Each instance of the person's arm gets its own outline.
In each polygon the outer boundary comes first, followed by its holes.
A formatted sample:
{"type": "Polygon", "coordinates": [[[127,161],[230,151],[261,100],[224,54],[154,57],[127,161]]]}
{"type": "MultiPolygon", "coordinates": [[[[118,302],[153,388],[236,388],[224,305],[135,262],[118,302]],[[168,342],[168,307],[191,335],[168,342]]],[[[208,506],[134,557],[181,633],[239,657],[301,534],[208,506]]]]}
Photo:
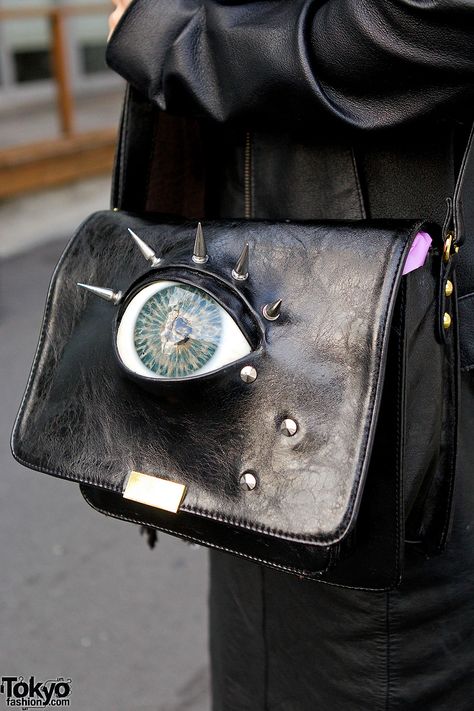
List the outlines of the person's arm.
{"type": "Polygon", "coordinates": [[[310,121],[326,116],[359,128],[368,129],[392,126],[433,113],[446,113],[460,105],[467,107],[474,97],[474,0],[263,0],[252,2],[229,0],[133,0],[119,21],[108,44],[107,63],[165,111],[209,118],[218,121],[237,120],[291,124],[310,121]]]}

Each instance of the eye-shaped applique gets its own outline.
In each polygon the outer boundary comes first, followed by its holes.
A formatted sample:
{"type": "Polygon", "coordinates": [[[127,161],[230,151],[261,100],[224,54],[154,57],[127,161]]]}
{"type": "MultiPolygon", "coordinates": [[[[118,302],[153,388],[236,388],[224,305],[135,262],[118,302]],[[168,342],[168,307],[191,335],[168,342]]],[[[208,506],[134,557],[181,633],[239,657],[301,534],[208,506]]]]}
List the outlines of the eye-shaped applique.
{"type": "MultiPolygon", "coordinates": [[[[235,319],[210,292],[214,293],[214,285],[209,286],[209,291],[182,280],[164,277],[147,283],[127,301],[127,294],[107,288],[81,283],[77,284],[97,296],[123,308],[116,322],[116,353],[121,363],[132,377],[145,378],[147,383],[151,380],[172,382],[214,373],[252,353],[251,336],[247,337],[235,319]]],[[[249,246],[246,242],[233,268],[229,270],[234,284],[244,283],[248,278],[249,246]]],[[[196,234],[192,259],[194,266],[207,264],[209,257],[200,222],[196,234]]],[[[130,234],[143,256],[153,269],[162,266],[162,258],[157,256],[153,249],[129,228],[130,234]]],[[[278,299],[261,307],[261,313],[266,321],[276,321],[280,315],[282,300],[278,299]]],[[[257,376],[254,372],[249,379],[245,366],[241,372],[243,382],[253,382],[257,376]]],[[[246,312],[242,302],[237,310],[244,321],[246,312]]]]}
{"type": "Polygon", "coordinates": [[[232,316],[207,292],[191,285],[174,281],[159,281],[147,285],[133,297],[123,313],[117,333],[117,351],[124,365],[134,373],[148,377],[173,379],[205,374],[219,369],[249,354],[252,348],[232,316]]]}

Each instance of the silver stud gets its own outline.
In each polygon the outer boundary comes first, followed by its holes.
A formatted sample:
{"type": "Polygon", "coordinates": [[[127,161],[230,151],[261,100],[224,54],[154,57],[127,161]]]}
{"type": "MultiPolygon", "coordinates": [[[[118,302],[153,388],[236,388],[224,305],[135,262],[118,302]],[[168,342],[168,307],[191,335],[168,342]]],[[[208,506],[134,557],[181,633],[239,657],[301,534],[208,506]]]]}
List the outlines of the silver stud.
{"type": "Polygon", "coordinates": [[[95,295],[107,301],[114,303],[116,306],[120,301],[122,297],[122,291],[115,292],[111,289],[90,285],[82,283],[77,283],[77,286],[81,287],[89,291],[95,295]]]}
{"type": "Polygon", "coordinates": [[[141,252],[145,259],[150,262],[151,266],[154,267],[158,266],[161,261],[161,259],[157,257],[155,252],[132,230],[129,227],[128,230],[141,252]]]}
{"type": "Polygon", "coordinates": [[[248,279],[249,257],[249,245],[250,244],[246,243],[242,251],[232,272],[232,276],[235,280],[242,281],[248,279]]]}
{"type": "Polygon", "coordinates": [[[195,238],[194,249],[192,258],[194,262],[199,264],[206,263],[209,259],[206,246],[201,223],[199,221],[198,225],[195,238]]]}
{"type": "Polygon", "coordinates": [[[257,480],[254,474],[249,471],[245,471],[240,477],[239,483],[241,488],[245,490],[253,490],[257,484],[257,480]]]}
{"type": "Polygon", "coordinates": [[[273,303],[267,304],[263,307],[262,312],[265,318],[270,321],[273,321],[279,318],[281,311],[282,299],[279,299],[273,303]]]}
{"type": "Polygon", "coordinates": [[[252,366],[245,366],[241,369],[240,376],[243,382],[248,383],[253,383],[257,377],[257,373],[256,369],[252,366]]]}
{"type": "Polygon", "coordinates": [[[280,430],[282,434],[288,437],[294,436],[298,429],[298,424],[293,420],[288,418],[282,421],[280,426],[280,430]]]}

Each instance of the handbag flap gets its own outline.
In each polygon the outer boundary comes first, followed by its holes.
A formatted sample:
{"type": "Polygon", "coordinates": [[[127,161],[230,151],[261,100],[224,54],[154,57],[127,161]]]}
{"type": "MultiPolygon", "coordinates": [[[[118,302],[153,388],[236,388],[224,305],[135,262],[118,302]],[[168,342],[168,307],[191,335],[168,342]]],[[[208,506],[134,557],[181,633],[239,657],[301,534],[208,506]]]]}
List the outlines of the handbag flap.
{"type": "Polygon", "coordinates": [[[133,470],[185,485],[187,492],[179,510],[287,539],[326,546],[346,535],[357,513],[368,465],[381,396],[390,327],[404,261],[420,223],[415,221],[323,222],[213,221],[203,227],[210,260],[199,264],[191,259],[196,225],[107,211],[93,214],[79,229],[66,248],[52,277],[36,356],[12,436],[12,451],[19,462],[34,469],[122,494],[133,470]],[[130,377],[117,359],[115,331],[120,321],[117,307],[76,286],[78,281],[127,293],[131,285],[175,277],[210,293],[247,335],[251,352],[202,377],[163,382],[130,377]],[[129,227],[163,259],[152,269],[128,233],[129,227]],[[231,276],[245,242],[249,244],[248,279],[237,280],[231,276]],[[272,321],[263,317],[262,306],[282,300],[280,317],[272,321]],[[242,377],[243,367],[255,368],[256,379],[242,377]],[[253,476],[254,488],[245,487],[245,472],[253,476]]]}

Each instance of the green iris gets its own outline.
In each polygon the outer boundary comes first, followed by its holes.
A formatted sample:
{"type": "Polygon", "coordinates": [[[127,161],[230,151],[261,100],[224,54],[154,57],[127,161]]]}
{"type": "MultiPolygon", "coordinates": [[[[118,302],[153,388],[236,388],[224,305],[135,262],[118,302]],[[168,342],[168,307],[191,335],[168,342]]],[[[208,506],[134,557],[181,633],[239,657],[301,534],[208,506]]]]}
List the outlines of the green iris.
{"type": "Polygon", "coordinates": [[[221,308],[215,300],[205,292],[189,285],[180,284],[166,287],[155,294],[144,304],[136,320],[134,332],[134,343],[138,356],[145,366],[159,376],[173,378],[188,376],[200,370],[214,355],[221,339],[222,331],[221,308]]]}

